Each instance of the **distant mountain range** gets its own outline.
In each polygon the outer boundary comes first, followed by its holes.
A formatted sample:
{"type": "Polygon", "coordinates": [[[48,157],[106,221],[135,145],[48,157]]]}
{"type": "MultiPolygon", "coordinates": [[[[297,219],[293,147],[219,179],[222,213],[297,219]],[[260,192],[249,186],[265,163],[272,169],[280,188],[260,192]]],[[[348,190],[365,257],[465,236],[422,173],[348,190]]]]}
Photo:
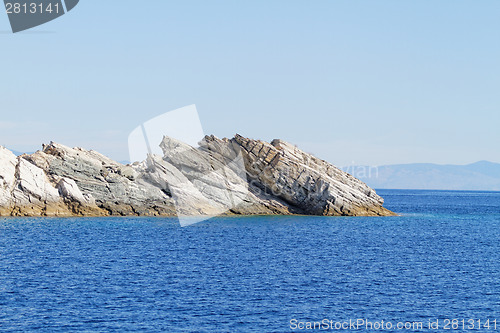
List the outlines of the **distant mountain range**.
{"type": "Polygon", "coordinates": [[[482,161],[471,164],[465,165],[443,165],[423,163],[411,164],[387,165],[377,167],[361,166],[350,166],[342,168],[345,171],[365,182],[371,187],[377,189],[425,189],[448,190],[471,190],[500,191],[500,164],[487,161],[482,161]]]}

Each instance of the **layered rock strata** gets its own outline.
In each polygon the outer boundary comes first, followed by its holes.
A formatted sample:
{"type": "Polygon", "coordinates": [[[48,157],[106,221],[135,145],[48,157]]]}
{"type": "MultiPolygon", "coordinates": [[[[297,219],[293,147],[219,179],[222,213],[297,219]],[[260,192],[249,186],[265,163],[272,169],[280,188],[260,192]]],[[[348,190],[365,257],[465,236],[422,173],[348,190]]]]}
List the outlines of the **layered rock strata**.
{"type": "Polygon", "coordinates": [[[383,207],[383,199],[364,183],[328,163],[313,156],[282,140],[275,140],[269,143],[236,135],[233,139],[219,139],[214,136],[204,137],[198,149],[168,137],[164,138],[160,146],[164,156],[151,155],[144,161],[126,165],[116,162],[97,152],[78,148],[71,148],[55,143],[44,145],[42,150],[30,155],[17,156],[0,146],[0,216],[195,216],[228,214],[251,215],[289,215],[294,214],[336,216],[385,216],[394,214],[383,207]]]}

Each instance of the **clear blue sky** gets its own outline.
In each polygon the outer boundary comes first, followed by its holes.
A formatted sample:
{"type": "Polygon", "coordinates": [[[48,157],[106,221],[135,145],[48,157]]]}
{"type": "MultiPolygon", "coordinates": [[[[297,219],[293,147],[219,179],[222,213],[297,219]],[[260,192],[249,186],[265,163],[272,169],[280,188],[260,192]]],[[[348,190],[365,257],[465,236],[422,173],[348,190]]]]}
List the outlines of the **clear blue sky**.
{"type": "Polygon", "coordinates": [[[118,160],[128,159],[127,140],[129,132],[146,120],[170,110],[196,103],[206,132],[222,137],[239,133],[248,137],[264,139],[282,138],[337,165],[425,162],[464,164],[484,159],[500,163],[500,1],[447,0],[433,1],[359,1],[351,0],[255,1],[166,1],[81,0],[75,9],[63,17],[25,33],[11,34],[6,14],[0,15],[1,66],[0,145],[23,151],[39,150],[41,143],[53,140],[64,144],[95,149],[118,160]]]}

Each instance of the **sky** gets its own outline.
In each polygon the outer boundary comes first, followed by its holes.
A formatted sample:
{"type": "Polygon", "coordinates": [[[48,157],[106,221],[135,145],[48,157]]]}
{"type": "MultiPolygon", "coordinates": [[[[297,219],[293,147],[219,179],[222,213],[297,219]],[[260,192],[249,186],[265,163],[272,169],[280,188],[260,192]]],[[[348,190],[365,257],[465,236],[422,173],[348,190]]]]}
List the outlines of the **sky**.
{"type": "Polygon", "coordinates": [[[495,0],[472,1],[450,0],[431,1],[337,0],[167,1],[81,0],[79,5],[62,17],[26,32],[12,34],[6,13],[0,16],[1,73],[0,94],[0,144],[19,151],[34,151],[50,141],[97,150],[117,160],[128,160],[127,138],[132,130],[151,118],[187,105],[196,104],[205,133],[230,138],[236,133],[261,140],[283,139],[338,166],[413,163],[465,164],[483,160],[500,162],[500,2],[495,0]]]}

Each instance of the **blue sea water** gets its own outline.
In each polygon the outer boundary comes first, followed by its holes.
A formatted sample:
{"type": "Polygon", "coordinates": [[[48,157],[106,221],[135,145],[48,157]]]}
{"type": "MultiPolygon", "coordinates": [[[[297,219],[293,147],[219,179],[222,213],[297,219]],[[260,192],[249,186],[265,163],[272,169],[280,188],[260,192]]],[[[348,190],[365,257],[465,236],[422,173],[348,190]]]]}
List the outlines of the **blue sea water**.
{"type": "MultiPolygon", "coordinates": [[[[406,330],[413,332],[450,332],[443,327],[446,319],[498,320],[497,327],[479,331],[500,331],[500,192],[471,192],[380,190],[388,208],[402,214],[396,217],[246,217],[217,218],[182,229],[175,219],[153,218],[0,219],[0,330],[23,332],[35,331],[48,332],[290,332],[311,331],[292,327],[291,321],[304,323],[326,319],[336,322],[361,319],[391,322],[423,322],[423,329],[406,330]],[[440,320],[438,329],[431,330],[426,327],[428,320],[440,320]]],[[[362,327],[357,330],[338,330],[346,332],[371,330],[362,327]]]]}

